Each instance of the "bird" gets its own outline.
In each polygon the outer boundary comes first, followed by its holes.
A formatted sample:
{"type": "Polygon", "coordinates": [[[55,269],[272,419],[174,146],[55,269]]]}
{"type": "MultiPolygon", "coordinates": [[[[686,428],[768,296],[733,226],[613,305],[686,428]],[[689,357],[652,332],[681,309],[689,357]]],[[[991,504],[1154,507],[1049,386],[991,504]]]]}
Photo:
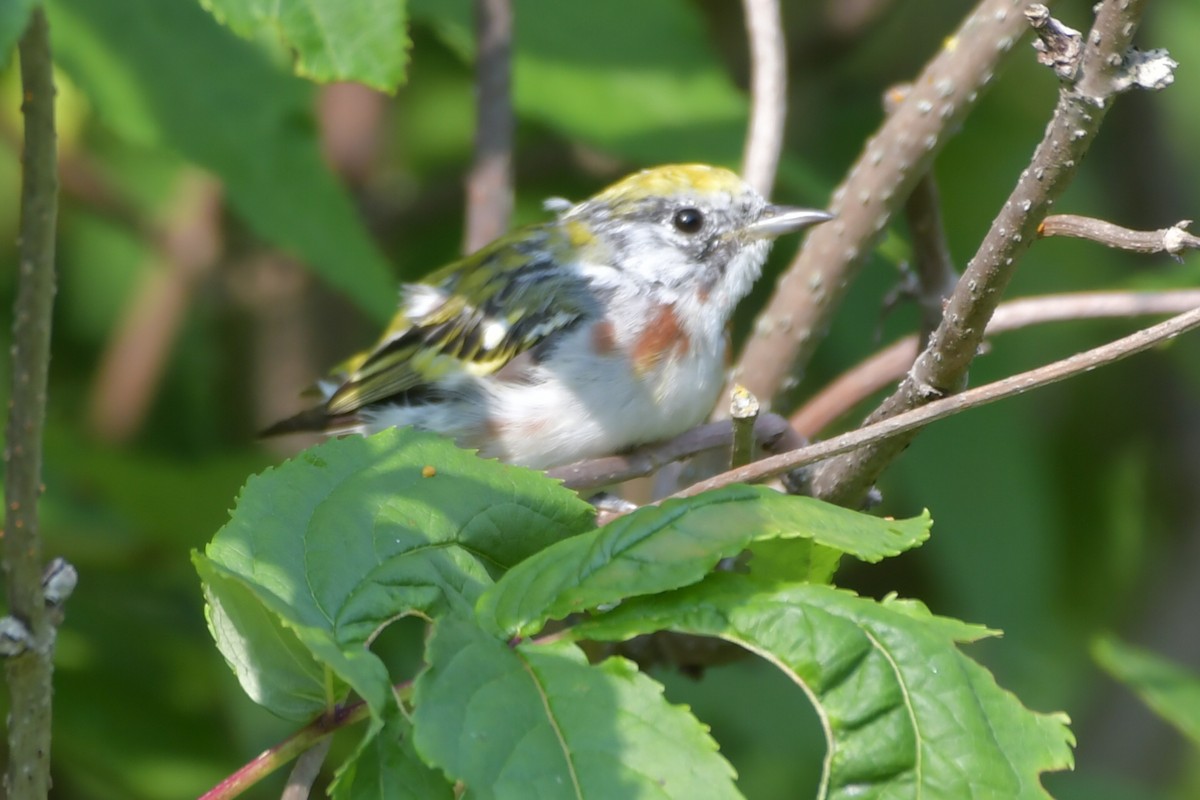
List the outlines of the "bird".
{"type": "Polygon", "coordinates": [[[264,430],[266,436],[302,431],[365,435],[405,425],[444,435],[484,457],[537,469],[547,469],[671,438],[703,422],[713,409],[725,378],[728,322],[759,276],[774,238],[832,219],[826,211],[771,204],[731,170],[703,164],[673,164],[640,170],[581,202],[546,201],[554,218],[515,230],[416,282],[401,285],[397,313],[373,347],[345,361],[317,386],[321,402],[264,430]]]}

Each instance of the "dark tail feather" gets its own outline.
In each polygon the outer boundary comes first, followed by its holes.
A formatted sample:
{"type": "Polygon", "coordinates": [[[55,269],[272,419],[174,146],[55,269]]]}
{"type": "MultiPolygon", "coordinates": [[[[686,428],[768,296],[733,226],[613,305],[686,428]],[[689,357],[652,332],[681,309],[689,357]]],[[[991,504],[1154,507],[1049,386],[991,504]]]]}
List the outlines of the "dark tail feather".
{"type": "Polygon", "coordinates": [[[357,421],[353,414],[335,415],[329,415],[322,405],[302,411],[295,415],[275,423],[258,433],[259,438],[265,438],[304,432],[329,433],[343,430],[357,421]]]}

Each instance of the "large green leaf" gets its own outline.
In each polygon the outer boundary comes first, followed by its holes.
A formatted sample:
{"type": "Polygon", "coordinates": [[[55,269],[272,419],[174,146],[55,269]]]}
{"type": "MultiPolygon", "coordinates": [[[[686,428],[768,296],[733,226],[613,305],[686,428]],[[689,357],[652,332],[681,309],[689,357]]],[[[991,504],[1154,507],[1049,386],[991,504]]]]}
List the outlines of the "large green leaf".
{"type": "Polygon", "coordinates": [[[630,662],[615,657],[593,667],[577,647],[567,642],[510,647],[470,623],[446,617],[438,622],[428,650],[429,668],[416,680],[414,720],[417,752],[466,784],[469,797],[521,800],[548,800],[560,798],[677,798],[681,800],[737,798],[732,769],[720,756],[706,729],[684,709],[666,703],[660,685],[638,672],[630,662]]]}
{"type": "Polygon", "coordinates": [[[1127,644],[1111,636],[1097,638],[1092,647],[1093,657],[1113,677],[1129,686],[1148,706],[1192,741],[1195,746],[1200,747],[1200,675],[1154,654],[1127,644]]]}
{"type": "Polygon", "coordinates": [[[27,26],[31,12],[35,4],[35,0],[5,0],[0,5],[0,70],[5,66],[11,53],[27,26]]]}
{"type": "Polygon", "coordinates": [[[353,80],[390,92],[403,81],[409,43],[406,27],[405,0],[257,0],[199,0],[218,20],[248,39],[258,36],[278,36],[294,54],[298,74],[320,81],[353,80]]]}
{"type": "MultiPolygon", "coordinates": [[[[255,685],[295,678],[278,657],[259,659],[257,646],[239,639],[262,628],[262,619],[276,618],[320,662],[366,699],[378,721],[392,696],[386,668],[365,646],[388,623],[406,614],[436,615],[453,608],[466,612],[493,577],[539,549],[592,525],[593,508],[539,473],[479,458],[435,435],[392,429],[373,436],[328,441],[248,481],[229,520],[208,546],[200,568],[204,577],[217,570],[224,579],[205,584],[227,623],[213,629],[223,652],[241,653],[244,663],[237,671],[245,689],[258,700],[264,695],[255,685]],[[248,592],[265,610],[241,613],[248,592]]],[[[288,706],[269,705],[282,714],[288,706]]]]}
{"type": "Polygon", "coordinates": [[[972,798],[1048,798],[1038,779],[1042,772],[1071,767],[1073,737],[1062,714],[1042,715],[1026,710],[1014,696],[998,687],[989,672],[962,654],[955,645],[991,634],[985,628],[931,615],[921,604],[893,599],[878,602],[821,584],[765,585],[748,576],[718,573],[695,585],[665,595],[634,599],[572,630],[572,637],[617,640],[661,629],[717,637],[740,645],[766,658],[803,687],[816,706],[829,745],[819,798],[924,798],[928,800],[972,798]]]}
{"type": "MultiPolygon", "coordinates": [[[[699,160],[734,165],[741,156],[748,104],[722,67],[722,62],[709,41],[698,8],[684,0],[608,0],[602,3],[562,2],[558,0],[518,0],[514,3],[515,27],[513,63],[514,103],[520,116],[542,122],[566,136],[640,162],[699,160]]],[[[409,5],[414,19],[426,20],[466,59],[474,55],[470,7],[468,0],[415,0],[409,5]]]]}
{"type": "Polygon", "coordinates": [[[221,177],[231,206],[260,236],[298,255],[326,280],[382,320],[394,310],[395,284],[388,264],[367,233],[349,199],[322,160],[313,115],[313,87],[271,65],[261,51],[223,29],[191,0],[50,0],[49,7],[54,28],[57,61],[88,95],[111,128],[135,142],[172,149],[221,177]]]}
{"type": "Polygon", "coordinates": [[[804,497],[788,496],[764,487],[739,485],[640,509],[596,530],[546,549],[513,570],[484,595],[479,605],[480,618],[507,635],[527,635],[537,631],[546,621],[634,596],[669,590],[698,581],[722,559],[736,555],[755,540],[786,538],[803,540],[788,543],[806,563],[831,560],[825,553],[814,557],[813,546],[828,547],[872,562],[917,546],[927,538],[930,524],[928,515],[903,521],[885,520],[804,497]]]}

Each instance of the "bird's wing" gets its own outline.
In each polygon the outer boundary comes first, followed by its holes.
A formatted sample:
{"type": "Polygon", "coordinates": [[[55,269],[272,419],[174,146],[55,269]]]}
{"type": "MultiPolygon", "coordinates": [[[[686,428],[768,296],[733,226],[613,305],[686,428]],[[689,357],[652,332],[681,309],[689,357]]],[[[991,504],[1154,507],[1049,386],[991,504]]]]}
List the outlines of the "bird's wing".
{"type": "Polygon", "coordinates": [[[564,233],[553,223],[527,228],[502,238],[471,255],[440,270],[421,283],[403,286],[400,310],[378,343],[370,350],[349,360],[339,369],[345,379],[328,400],[324,411],[330,415],[346,414],[381,400],[403,396],[415,400],[439,380],[457,374],[484,376],[496,372],[518,356],[574,324],[587,315],[594,302],[580,273],[563,267],[572,252],[564,233]]]}

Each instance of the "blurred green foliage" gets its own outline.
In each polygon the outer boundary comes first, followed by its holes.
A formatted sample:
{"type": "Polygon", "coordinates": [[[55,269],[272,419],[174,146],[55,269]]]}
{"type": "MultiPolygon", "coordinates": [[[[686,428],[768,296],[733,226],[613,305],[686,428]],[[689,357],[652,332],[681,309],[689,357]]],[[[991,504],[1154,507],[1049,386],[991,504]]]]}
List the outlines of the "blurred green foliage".
{"type": "MultiPolygon", "coordinates": [[[[391,303],[393,279],[418,276],[456,255],[461,237],[464,173],[471,157],[472,94],[467,3],[413,2],[408,82],[392,97],[355,100],[373,114],[360,161],[321,147],[321,135],[352,112],[328,102],[346,90],[317,88],[289,74],[292,59],[274,39],[242,41],[189,0],[53,0],[48,8],[60,71],[60,128],[65,171],[43,512],[48,553],[72,560],[82,575],[60,636],[55,704],[55,798],[194,797],[291,728],[247,701],[204,628],[201,593],[187,554],[213,536],[247,476],[282,457],[252,439],[255,428],[299,404],[290,395],[369,336],[391,303]],[[219,257],[191,276],[174,327],[135,329],[134,341],[165,341],[166,357],[146,390],[136,381],[138,362],[117,364],[116,408],[147,407],[126,430],[98,411],[104,359],[156,277],[175,274],[154,231],[179,225],[176,196],[196,167],[219,178],[224,204],[216,219],[219,257]]],[[[1200,342],[1193,336],[1110,369],[941,423],[924,433],[883,480],[884,512],[906,517],[930,507],[938,523],[929,545],[880,567],[848,571],[842,582],[876,597],[893,590],[925,601],[935,612],[1005,630],[1005,637],[970,649],[1032,708],[1067,708],[1079,741],[1076,772],[1046,781],[1058,798],[1188,798],[1200,795],[1198,753],[1096,669],[1088,657],[1091,637],[1104,629],[1197,668],[1200,552],[1200,342]]],[[[710,0],[573,4],[516,2],[517,221],[536,218],[545,196],[584,197],[617,175],[650,162],[693,159],[736,165],[745,121],[746,47],[738,5],[710,0]]],[[[786,7],[791,79],[787,148],[777,198],[820,205],[879,122],[881,91],[913,76],[971,5],[963,0],[893,0],[865,19],[849,20],[838,0],[786,7]]],[[[1168,49],[1182,65],[1170,90],[1121,99],[1060,210],[1093,214],[1132,226],[1157,227],[1200,214],[1200,3],[1177,0],[1152,5],[1139,41],[1168,49]]],[[[744,662],[693,681],[664,675],[670,698],[691,704],[714,729],[751,799],[800,796],[820,769],[819,729],[800,692],[760,663],[744,662]]],[[[1056,82],[1023,45],[936,165],[953,255],[964,264],[1039,138],[1055,98],[1056,82]]],[[[1193,286],[1200,277],[1200,260],[1122,255],[1077,240],[1036,243],[1009,290],[1012,296],[1087,289],[1193,286]]],[[[800,392],[808,393],[915,324],[913,308],[881,316],[880,300],[898,278],[891,259],[875,258],[851,293],[800,392]]],[[[1131,331],[1133,322],[1050,325],[1001,337],[971,375],[980,384],[1131,331]]],[[[14,58],[0,65],[0,308],[12,308],[18,188],[19,95],[14,58]]],[[[734,332],[742,336],[772,287],[768,276],[742,310],[734,332]]],[[[1056,5],[1064,22],[1086,29],[1090,2],[1056,5]]],[[[0,3],[0,60],[16,14],[26,3],[0,3]]],[[[777,272],[790,255],[781,247],[770,264],[777,272]]],[[[252,796],[278,795],[279,778],[252,796]]]]}

